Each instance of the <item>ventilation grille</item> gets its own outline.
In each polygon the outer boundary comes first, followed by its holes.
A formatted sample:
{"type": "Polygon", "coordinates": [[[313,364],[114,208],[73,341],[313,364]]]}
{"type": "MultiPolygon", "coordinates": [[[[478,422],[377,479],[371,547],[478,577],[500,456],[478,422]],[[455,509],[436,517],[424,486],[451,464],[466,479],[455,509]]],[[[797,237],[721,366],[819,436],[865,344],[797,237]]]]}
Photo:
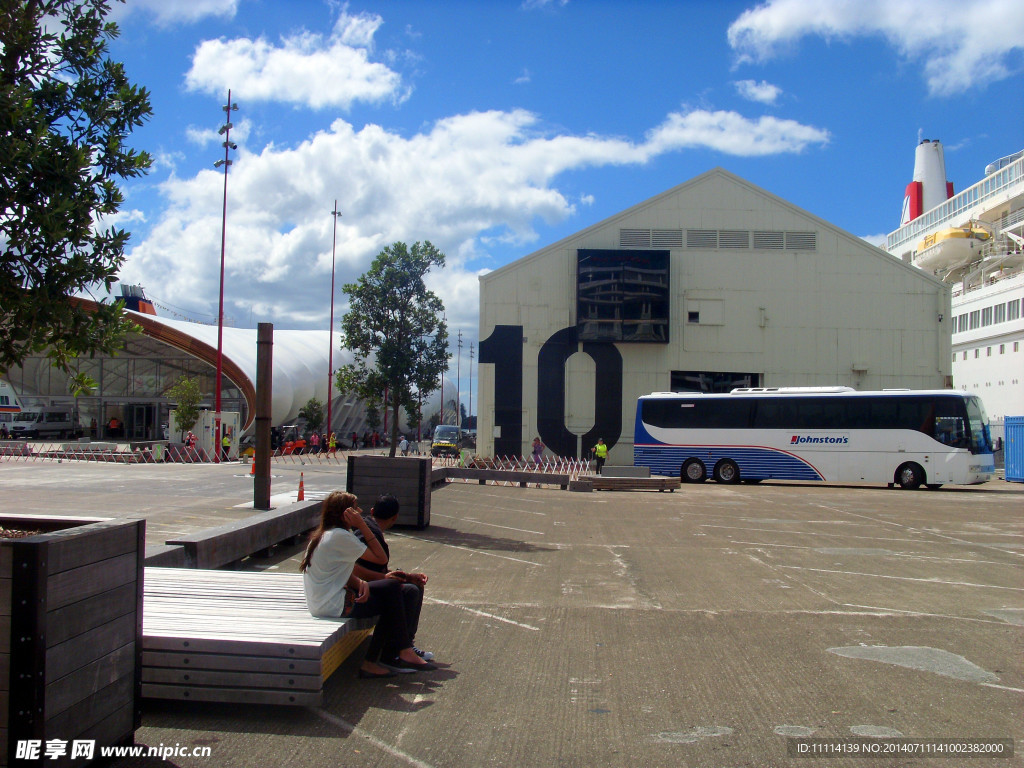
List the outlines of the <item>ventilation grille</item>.
{"type": "Polygon", "coordinates": [[[785,232],[786,250],[816,250],[816,232],[785,232]]]}
{"type": "Polygon", "coordinates": [[[719,232],[719,246],[722,248],[734,248],[746,249],[750,247],[750,233],[747,231],[740,231],[728,230],[719,232]]]}
{"type": "Polygon", "coordinates": [[[759,232],[755,231],[753,235],[754,249],[774,249],[783,250],[785,245],[783,232],[759,232]]]}
{"type": "Polygon", "coordinates": [[[718,247],[718,232],[715,230],[706,230],[688,229],[686,232],[686,242],[687,248],[695,248],[714,249],[718,247]]]}
{"type": "Polygon", "coordinates": [[[628,248],[632,247],[639,248],[651,248],[651,231],[647,229],[620,229],[620,247],[628,248]]]}
{"type": "Polygon", "coordinates": [[[620,229],[619,248],[643,248],[680,249],[684,247],[684,230],[685,234],[685,249],[748,249],[752,247],[756,250],[817,250],[817,232],[749,231],[745,230],[677,229],[620,229]]]}
{"type": "Polygon", "coordinates": [[[682,248],[682,234],[681,230],[668,230],[654,229],[651,234],[651,242],[653,247],[658,248],[682,248]]]}

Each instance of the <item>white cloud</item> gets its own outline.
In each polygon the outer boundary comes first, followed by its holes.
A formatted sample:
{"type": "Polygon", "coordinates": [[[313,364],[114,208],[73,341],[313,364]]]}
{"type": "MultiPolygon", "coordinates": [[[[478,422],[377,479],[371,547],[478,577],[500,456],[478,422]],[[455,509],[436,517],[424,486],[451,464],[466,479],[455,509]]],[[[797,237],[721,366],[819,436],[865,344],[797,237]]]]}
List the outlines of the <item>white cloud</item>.
{"type": "Polygon", "coordinates": [[[374,33],[384,21],[379,16],[367,14],[349,15],[343,12],[329,37],[304,30],[282,39],[277,45],[261,37],[256,39],[206,40],[197,47],[185,83],[189,90],[219,95],[231,88],[245,95],[247,100],[275,101],[305,105],[317,109],[331,107],[348,108],[356,101],[378,103],[386,100],[401,101],[409,95],[402,87],[401,76],[383,64],[370,60],[374,33]]]}
{"type": "Polygon", "coordinates": [[[750,79],[733,82],[737,92],[745,99],[769,105],[775,104],[782,91],[779,87],[764,81],[758,82],[750,79]]]}
{"type": "Polygon", "coordinates": [[[921,66],[931,94],[946,96],[1006,78],[1013,74],[1008,59],[1024,50],[1024,5],[1017,0],[769,0],[741,14],[729,28],[727,38],[742,62],[764,62],[793,47],[802,37],[815,35],[826,39],[881,35],[906,59],[921,66]]]}
{"type": "Polygon", "coordinates": [[[650,134],[648,142],[651,151],[655,153],[694,147],[706,147],[737,156],[760,156],[773,154],[801,152],[811,144],[825,145],[830,137],[828,131],[788,120],[767,116],[752,121],[733,111],[694,110],[689,112],[670,114],[667,120],[650,134]]]}
{"type": "Polygon", "coordinates": [[[166,25],[178,23],[193,23],[205,17],[214,16],[233,18],[236,13],[239,0],[129,0],[123,7],[115,3],[112,7],[112,17],[116,18],[137,10],[142,10],[153,14],[159,24],[166,25]]]}
{"type": "MultiPolygon", "coordinates": [[[[261,306],[264,320],[290,327],[320,327],[327,322],[333,201],[337,198],[342,214],[337,233],[337,312],[343,311],[342,285],[360,276],[378,250],[395,241],[430,240],[450,257],[446,270],[430,278],[445,300],[453,327],[475,328],[478,317],[478,268],[468,266],[473,259],[486,258],[488,242],[533,243],[538,220],[557,225],[594,200],[585,191],[569,198],[555,185],[560,174],[571,170],[608,165],[642,164],[660,154],[700,147],[740,156],[799,151],[828,141],[828,133],[796,122],[765,117],[753,121],[733,112],[692,111],[672,114],[640,142],[595,135],[545,135],[536,115],[520,110],[465,113],[444,119],[409,138],[370,124],[358,130],[342,118],[294,147],[269,146],[252,152],[242,143],[230,169],[226,267],[228,315],[248,318],[250,306],[261,306]]],[[[191,178],[169,178],[161,187],[168,204],[143,241],[131,251],[121,278],[144,285],[166,303],[194,307],[197,312],[214,312],[218,291],[223,176],[210,168],[191,178]]]]}

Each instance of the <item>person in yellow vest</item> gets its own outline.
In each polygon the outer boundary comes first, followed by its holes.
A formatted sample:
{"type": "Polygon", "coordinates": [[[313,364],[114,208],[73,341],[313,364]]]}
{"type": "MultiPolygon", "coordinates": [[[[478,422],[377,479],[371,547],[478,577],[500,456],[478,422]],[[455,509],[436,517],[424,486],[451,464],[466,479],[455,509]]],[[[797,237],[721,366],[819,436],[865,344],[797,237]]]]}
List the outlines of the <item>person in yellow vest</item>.
{"type": "Polygon", "coordinates": [[[337,447],[337,438],[335,433],[331,432],[329,436],[328,441],[329,453],[332,455],[336,453],[337,447]]]}
{"type": "Polygon", "coordinates": [[[229,459],[231,444],[231,437],[229,432],[225,431],[222,440],[222,461],[228,461],[229,459]]]}
{"type": "Polygon", "coordinates": [[[592,449],[596,462],[596,474],[600,475],[607,457],[608,447],[604,442],[603,438],[599,438],[597,444],[592,449]]]}

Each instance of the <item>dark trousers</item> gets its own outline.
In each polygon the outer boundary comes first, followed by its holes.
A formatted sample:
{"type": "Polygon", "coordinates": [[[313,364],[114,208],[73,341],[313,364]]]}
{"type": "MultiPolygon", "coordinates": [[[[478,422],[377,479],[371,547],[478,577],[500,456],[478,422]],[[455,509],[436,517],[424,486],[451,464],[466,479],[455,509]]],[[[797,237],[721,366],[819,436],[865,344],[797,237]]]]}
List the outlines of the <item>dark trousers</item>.
{"type": "Polygon", "coordinates": [[[602,457],[596,457],[595,461],[596,463],[596,474],[601,475],[606,458],[602,457]]]}
{"type": "Polygon", "coordinates": [[[412,647],[412,637],[418,624],[419,608],[417,604],[412,634],[410,633],[407,613],[409,602],[403,587],[408,586],[394,579],[383,579],[368,582],[370,597],[365,603],[354,603],[350,616],[356,618],[379,616],[366,655],[366,661],[377,662],[385,650],[392,654],[383,660],[388,661],[401,650],[412,647]]]}
{"type": "MultiPolygon", "coordinates": [[[[414,644],[423,602],[423,590],[415,584],[399,582],[401,594],[410,644],[414,644]]],[[[386,644],[382,656],[385,661],[395,658],[403,647],[393,644],[386,644]]]]}

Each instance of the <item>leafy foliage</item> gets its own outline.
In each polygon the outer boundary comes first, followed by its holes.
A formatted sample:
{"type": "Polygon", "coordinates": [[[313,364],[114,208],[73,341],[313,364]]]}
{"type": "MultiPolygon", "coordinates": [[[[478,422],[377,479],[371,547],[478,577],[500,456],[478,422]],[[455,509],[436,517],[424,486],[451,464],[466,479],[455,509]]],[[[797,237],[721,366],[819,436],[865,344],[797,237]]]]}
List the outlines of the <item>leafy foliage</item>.
{"type": "MultiPolygon", "coordinates": [[[[0,374],[46,348],[54,365],[72,374],[73,359],[81,354],[112,353],[123,346],[125,334],[136,327],[124,317],[120,302],[88,306],[68,298],[102,284],[109,293],[123,260],[129,233],[114,227],[102,228],[100,221],[117,213],[123,199],[115,180],[140,176],[150,167],[150,157],[125,146],[126,137],[152,114],[147,91],[128,82],[123,65],[107,58],[107,41],[119,34],[116,25],[105,20],[110,8],[108,0],[23,0],[3,3],[0,22],[0,274],[0,374]]],[[[87,389],[90,382],[83,376],[73,378],[72,391],[87,389]]]]}
{"type": "Polygon", "coordinates": [[[325,405],[315,397],[311,397],[303,407],[298,411],[298,416],[305,420],[307,428],[312,432],[319,432],[326,419],[325,405]]]}
{"type": "Polygon", "coordinates": [[[401,242],[394,243],[379,253],[366,273],[355,283],[342,286],[350,300],[350,309],[342,320],[343,345],[355,355],[355,361],[337,372],[337,384],[340,391],[353,393],[368,404],[382,403],[392,414],[390,426],[391,456],[396,454],[399,410],[404,407],[409,412],[416,407],[418,393],[425,395],[437,389],[440,377],[448,362],[447,328],[442,318],[444,306],[440,298],[425,286],[424,277],[433,266],[444,266],[445,256],[429,242],[414,243],[411,248],[401,242]]]}
{"type": "Polygon", "coordinates": [[[166,392],[167,399],[176,404],[174,415],[175,423],[181,433],[179,438],[184,439],[184,433],[192,429],[199,417],[199,406],[202,402],[203,396],[197,379],[182,375],[166,392]]]}

